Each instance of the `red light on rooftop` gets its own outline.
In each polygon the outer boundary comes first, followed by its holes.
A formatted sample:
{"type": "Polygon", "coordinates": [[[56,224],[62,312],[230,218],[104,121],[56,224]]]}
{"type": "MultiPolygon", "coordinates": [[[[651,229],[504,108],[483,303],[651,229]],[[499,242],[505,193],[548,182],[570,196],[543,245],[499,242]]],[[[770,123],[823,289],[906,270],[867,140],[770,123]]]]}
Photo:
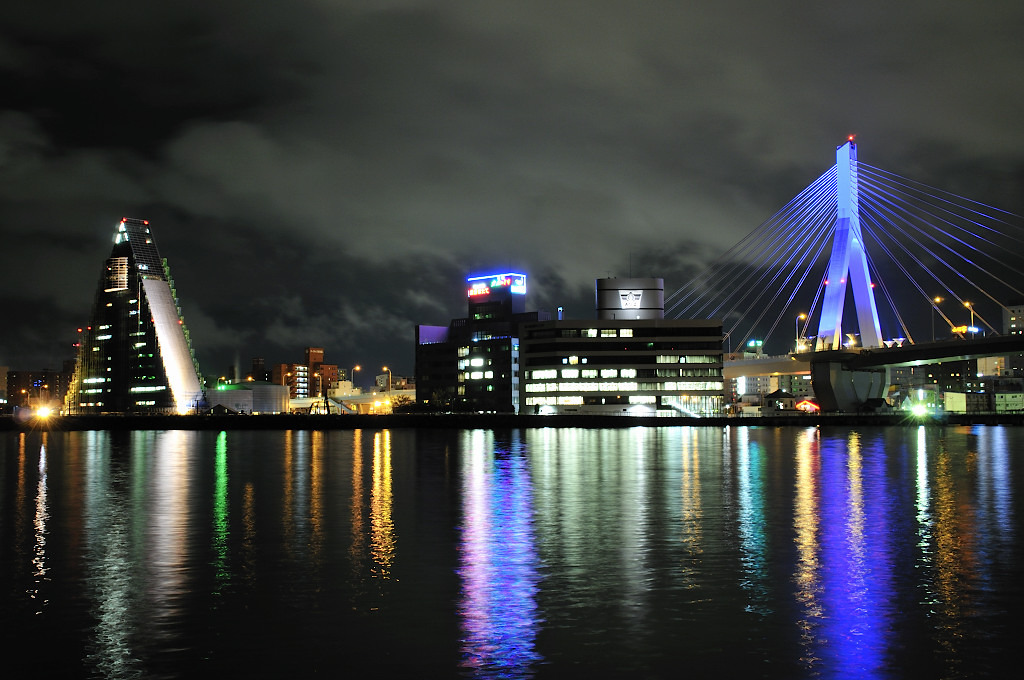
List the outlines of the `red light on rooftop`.
{"type": "Polygon", "coordinates": [[[857,135],[851,134],[849,135],[848,136],[848,140],[849,142],[853,142],[855,140],[855,136],[857,135]]]}
{"type": "Polygon", "coordinates": [[[146,225],[150,224],[149,223],[148,220],[143,220],[143,224],[146,225]]]}

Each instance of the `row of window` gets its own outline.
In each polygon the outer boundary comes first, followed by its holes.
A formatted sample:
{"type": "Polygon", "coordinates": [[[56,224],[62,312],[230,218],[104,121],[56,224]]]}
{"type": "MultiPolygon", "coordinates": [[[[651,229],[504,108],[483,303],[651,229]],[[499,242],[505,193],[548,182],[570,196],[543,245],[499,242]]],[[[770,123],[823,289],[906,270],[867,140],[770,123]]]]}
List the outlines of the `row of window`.
{"type": "Polygon", "coordinates": [[[721,326],[705,326],[683,327],[672,326],[660,327],[653,326],[641,328],[582,328],[560,328],[556,329],[548,328],[527,331],[527,337],[531,339],[564,338],[601,338],[618,337],[624,338],[643,337],[682,337],[705,336],[721,336],[721,326]]]}
{"type": "Polygon", "coordinates": [[[702,368],[663,368],[659,369],[615,368],[594,368],[536,369],[526,372],[527,379],[536,380],[568,379],[617,378],[691,377],[704,377],[721,378],[722,372],[720,368],[714,367],[702,368]]]}
{"type": "Polygon", "coordinates": [[[462,381],[470,380],[493,379],[493,371],[475,371],[471,372],[459,373],[459,380],[462,381]]]}
{"type": "MultiPolygon", "coordinates": [[[[585,343],[573,344],[572,349],[585,349],[590,352],[604,351],[609,352],[636,352],[666,350],[688,351],[701,350],[721,350],[721,340],[693,341],[681,339],[674,340],[649,341],[640,339],[629,341],[606,341],[598,340],[585,343]]],[[[557,353],[566,351],[565,343],[551,342],[539,342],[528,345],[525,351],[531,355],[546,353],[557,353]]]]}
{"type": "Polygon", "coordinates": [[[722,391],[724,386],[723,381],[675,381],[653,382],[613,381],[603,382],[556,382],[526,383],[523,390],[530,393],[555,392],[627,392],[650,391],[722,391]]]}

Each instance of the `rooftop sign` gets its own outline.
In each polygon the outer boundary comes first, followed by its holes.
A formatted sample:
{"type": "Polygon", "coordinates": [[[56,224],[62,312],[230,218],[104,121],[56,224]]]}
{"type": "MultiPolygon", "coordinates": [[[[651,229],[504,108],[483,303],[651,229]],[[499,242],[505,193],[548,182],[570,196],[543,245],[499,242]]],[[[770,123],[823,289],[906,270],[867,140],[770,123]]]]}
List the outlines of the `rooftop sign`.
{"type": "Polygon", "coordinates": [[[468,296],[473,297],[488,294],[496,290],[507,289],[511,294],[526,295],[526,275],[518,273],[504,273],[472,277],[467,278],[468,287],[468,296]]]}

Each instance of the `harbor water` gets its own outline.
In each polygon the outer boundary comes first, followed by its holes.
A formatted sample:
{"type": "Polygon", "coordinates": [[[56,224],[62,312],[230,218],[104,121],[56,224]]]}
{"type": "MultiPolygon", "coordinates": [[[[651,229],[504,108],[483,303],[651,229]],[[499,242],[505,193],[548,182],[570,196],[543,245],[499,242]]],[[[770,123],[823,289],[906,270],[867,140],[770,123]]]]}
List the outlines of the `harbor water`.
{"type": "Polygon", "coordinates": [[[300,677],[603,678],[960,678],[1001,677],[1015,656],[1024,598],[1024,428],[1007,426],[695,427],[228,431],[0,432],[0,614],[6,678],[296,678],[300,677]]]}

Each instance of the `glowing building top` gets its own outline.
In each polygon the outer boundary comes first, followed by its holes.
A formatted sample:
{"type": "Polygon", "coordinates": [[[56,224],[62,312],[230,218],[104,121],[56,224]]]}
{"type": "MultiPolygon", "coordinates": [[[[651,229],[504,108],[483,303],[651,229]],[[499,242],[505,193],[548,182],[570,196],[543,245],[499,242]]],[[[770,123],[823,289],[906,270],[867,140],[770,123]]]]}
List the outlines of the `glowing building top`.
{"type": "Polygon", "coordinates": [[[467,282],[469,286],[467,295],[471,298],[489,295],[495,292],[502,292],[506,291],[510,294],[526,296],[526,275],[518,273],[503,273],[479,276],[468,277],[467,282]]]}

